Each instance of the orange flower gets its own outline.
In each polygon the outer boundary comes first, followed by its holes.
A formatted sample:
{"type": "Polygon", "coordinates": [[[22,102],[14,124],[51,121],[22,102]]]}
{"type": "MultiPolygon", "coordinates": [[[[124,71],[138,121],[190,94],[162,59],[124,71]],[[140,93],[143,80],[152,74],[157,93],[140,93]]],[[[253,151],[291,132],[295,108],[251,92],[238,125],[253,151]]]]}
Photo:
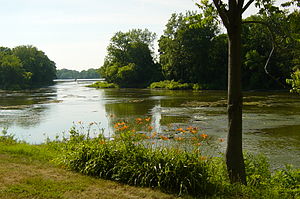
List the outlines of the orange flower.
{"type": "Polygon", "coordinates": [[[179,128],[177,129],[176,130],[176,131],[185,132],[187,131],[183,130],[185,129],[179,128]]]}
{"type": "Polygon", "coordinates": [[[181,141],[185,139],[182,137],[175,137],[174,139],[177,141],[181,141]]]}
{"type": "Polygon", "coordinates": [[[169,140],[169,138],[165,136],[160,136],[161,139],[167,141],[165,140],[169,140]]]}
{"type": "Polygon", "coordinates": [[[206,134],[201,134],[200,136],[204,139],[205,139],[209,136],[206,134]]]}
{"type": "Polygon", "coordinates": [[[148,126],[148,128],[150,131],[153,130],[154,127],[152,126],[148,126]]]}
{"type": "Polygon", "coordinates": [[[143,118],[137,118],[135,119],[137,124],[141,124],[143,120],[141,119],[143,118]]]}
{"type": "Polygon", "coordinates": [[[157,132],[154,132],[151,137],[154,138],[157,134],[157,132]]]}
{"type": "Polygon", "coordinates": [[[145,121],[149,122],[151,120],[150,116],[149,118],[145,118],[145,121]]]}

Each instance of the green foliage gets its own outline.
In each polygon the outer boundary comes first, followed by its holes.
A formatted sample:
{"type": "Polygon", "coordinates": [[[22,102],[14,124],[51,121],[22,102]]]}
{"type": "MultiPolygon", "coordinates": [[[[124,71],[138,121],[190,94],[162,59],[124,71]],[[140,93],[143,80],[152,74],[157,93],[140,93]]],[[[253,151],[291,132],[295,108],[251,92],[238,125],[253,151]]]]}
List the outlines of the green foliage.
{"type": "MultiPolygon", "coordinates": [[[[223,157],[204,157],[199,150],[182,150],[174,145],[171,147],[163,147],[167,144],[171,144],[171,139],[164,136],[157,135],[157,139],[152,138],[148,139],[146,135],[138,131],[134,133],[131,128],[138,129],[139,124],[142,131],[148,131],[143,128],[152,123],[149,118],[138,118],[132,123],[117,122],[115,126],[116,130],[116,134],[113,138],[104,136],[103,130],[95,137],[91,122],[88,128],[80,127],[80,129],[73,127],[70,131],[70,137],[53,141],[48,140],[46,144],[38,145],[30,145],[16,140],[12,135],[8,135],[7,129],[3,129],[0,138],[0,153],[10,154],[14,157],[22,157],[22,161],[27,158],[26,164],[31,164],[32,160],[56,162],[65,168],[98,178],[108,179],[131,185],[155,188],[172,193],[185,195],[185,194],[207,198],[278,198],[283,199],[296,198],[300,197],[300,170],[289,166],[271,172],[267,159],[262,155],[245,154],[245,164],[246,168],[248,185],[234,184],[230,184],[227,174],[225,162],[223,157]],[[94,134],[94,139],[89,136],[94,134]],[[143,127],[142,123],[148,124],[143,127]],[[155,142],[154,146],[151,142],[155,142]]],[[[9,190],[5,189],[10,193],[20,193],[24,198],[28,193],[31,196],[49,194],[57,197],[56,185],[46,179],[39,178],[37,179],[29,179],[27,183],[11,185],[9,190]],[[40,183],[42,187],[36,188],[40,183]],[[52,188],[46,189],[49,185],[52,188]]],[[[201,143],[205,143],[209,140],[202,138],[201,143]]],[[[190,132],[193,134],[194,128],[189,127],[190,132]]],[[[185,129],[178,128],[177,131],[184,131],[185,129]]],[[[182,140],[176,142],[183,144],[182,140]]]]}
{"type": "Polygon", "coordinates": [[[271,10],[265,10],[258,15],[251,16],[245,19],[245,21],[255,21],[261,23],[247,23],[243,25],[243,31],[242,35],[243,39],[243,58],[244,56],[242,72],[243,77],[242,78],[243,84],[245,89],[276,89],[283,88],[285,81],[290,75],[290,71],[299,67],[300,43],[300,36],[299,32],[300,28],[300,16],[299,11],[296,11],[289,13],[282,11],[278,8],[273,8],[270,4],[269,6],[271,10]],[[266,62],[272,49],[273,45],[275,46],[274,51],[270,60],[269,64],[265,67],[266,62]]]}
{"type": "Polygon", "coordinates": [[[173,80],[164,80],[166,81],[154,82],[150,85],[151,90],[152,89],[158,88],[160,89],[177,90],[187,90],[191,89],[196,90],[200,90],[202,88],[200,84],[184,83],[177,82],[173,80]]]}
{"type": "Polygon", "coordinates": [[[182,151],[175,149],[162,148],[158,147],[154,148],[145,147],[143,144],[136,144],[139,138],[133,135],[132,131],[122,131],[119,135],[115,136],[113,140],[105,138],[101,133],[98,137],[91,139],[85,135],[79,134],[77,130],[73,128],[70,132],[70,138],[63,146],[62,155],[59,160],[61,164],[71,169],[85,174],[116,181],[132,185],[148,187],[157,187],[165,191],[180,194],[186,194],[197,195],[213,193],[215,187],[209,180],[211,176],[209,174],[209,160],[201,160],[201,153],[191,153],[182,151]]]}
{"type": "Polygon", "coordinates": [[[211,7],[206,10],[204,14],[200,14],[193,12],[188,12],[185,14],[173,14],[169,20],[164,31],[164,34],[160,37],[159,42],[160,62],[162,66],[162,70],[165,78],[169,80],[174,79],[175,81],[179,81],[191,83],[198,83],[202,85],[206,85],[210,88],[214,88],[225,89],[226,83],[226,63],[227,58],[226,49],[227,49],[226,42],[226,37],[216,35],[220,32],[217,25],[218,23],[212,12],[211,7]],[[207,16],[210,12],[211,17],[207,16]]]}
{"type": "Polygon", "coordinates": [[[101,88],[119,88],[119,86],[117,84],[104,82],[103,81],[99,81],[92,84],[93,85],[89,85],[86,87],[101,88]]]}
{"type": "Polygon", "coordinates": [[[17,48],[11,49],[3,47],[0,48],[0,89],[12,89],[12,90],[28,88],[41,85],[47,85],[51,84],[55,76],[56,71],[54,62],[48,59],[44,52],[37,50],[37,48],[30,46],[18,46],[17,48]]]}
{"type": "Polygon", "coordinates": [[[32,75],[30,81],[31,86],[40,85],[48,85],[53,83],[53,79],[56,78],[56,67],[54,62],[50,60],[44,52],[39,50],[35,47],[31,46],[19,46],[12,49],[13,54],[18,57],[21,61],[23,68],[28,72],[32,73],[32,75]]]}
{"type": "Polygon", "coordinates": [[[286,82],[292,86],[292,89],[289,91],[292,92],[299,93],[300,95],[300,70],[299,70],[295,71],[295,72],[291,74],[291,79],[286,79],[286,82]]]}
{"type": "Polygon", "coordinates": [[[91,69],[86,70],[82,70],[81,72],[74,70],[63,69],[57,70],[57,72],[56,74],[58,79],[89,79],[100,78],[100,75],[97,69],[89,68],[91,69]]]}
{"type": "Polygon", "coordinates": [[[107,49],[108,53],[105,59],[104,64],[100,69],[100,74],[107,82],[111,83],[115,83],[123,87],[144,87],[148,85],[152,82],[156,80],[160,79],[160,74],[158,64],[155,63],[152,56],[153,50],[152,44],[156,36],[155,34],[147,30],[134,29],[127,32],[118,32],[111,38],[111,42],[107,49]]]}

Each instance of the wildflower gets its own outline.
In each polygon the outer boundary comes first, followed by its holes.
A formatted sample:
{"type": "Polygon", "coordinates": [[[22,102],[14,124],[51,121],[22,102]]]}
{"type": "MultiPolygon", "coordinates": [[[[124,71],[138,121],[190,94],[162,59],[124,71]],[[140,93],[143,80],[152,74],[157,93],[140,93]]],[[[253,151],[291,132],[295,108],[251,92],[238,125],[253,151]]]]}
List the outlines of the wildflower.
{"type": "Polygon", "coordinates": [[[151,120],[150,116],[149,118],[145,118],[145,121],[149,122],[151,120]]]}
{"type": "Polygon", "coordinates": [[[174,139],[177,141],[181,141],[185,139],[182,137],[175,137],[174,139]]]}
{"type": "Polygon", "coordinates": [[[185,129],[180,128],[176,129],[176,131],[183,132],[183,133],[187,131],[183,130],[185,129]]]}
{"type": "Polygon", "coordinates": [[[165,140],[169,140],[169,138],[165,136],[160,136],[161,139],[167,141],[165,140]]]}
{"type": "Polygon", "coordinates": [[[152,126],[148,126],[148,128],[150,131],[153,130],[154,127],[152,126]]]}
{"type": "Polygon", "coordinates": [[[141,119],[143,118],[136,118],[135,121],[136,119],[136,123],[141,124],[143,120],[141,119]]]}
{"type": "Polygon", "coordinates": [[[151,137],[154,138],[157,134],[157,132],[154,132],[151,137]]]}
{"type": "Polygon", "coordinates": [[[204,139],[205,139],[209,136],[206,134],[201,134],[200,136],[204,139]]]}

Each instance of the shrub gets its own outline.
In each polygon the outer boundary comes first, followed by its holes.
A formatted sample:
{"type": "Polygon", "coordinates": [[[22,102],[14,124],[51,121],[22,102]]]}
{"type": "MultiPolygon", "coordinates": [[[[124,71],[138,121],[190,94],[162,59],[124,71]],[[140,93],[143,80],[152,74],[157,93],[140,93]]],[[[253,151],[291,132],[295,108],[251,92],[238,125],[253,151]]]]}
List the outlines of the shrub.
{"type": "Polygon", "coordinates": [[[105,82],[101,81],[102,82],[98,81],[91,85],[86,86],[88,87],[99,88],[119,88],[119,86],[117,84],[105,82]]]}
{"type": "Polygon", "coordinates": [[[184,83],[177,82],[173,80],[164,80],[166,81],[155,82],[150,85],[150,88],[153,89],[157,88],[173,90],[187,90],[192,89],[197,90],[201,89],[201,88],[200,84],[184,83]]]}

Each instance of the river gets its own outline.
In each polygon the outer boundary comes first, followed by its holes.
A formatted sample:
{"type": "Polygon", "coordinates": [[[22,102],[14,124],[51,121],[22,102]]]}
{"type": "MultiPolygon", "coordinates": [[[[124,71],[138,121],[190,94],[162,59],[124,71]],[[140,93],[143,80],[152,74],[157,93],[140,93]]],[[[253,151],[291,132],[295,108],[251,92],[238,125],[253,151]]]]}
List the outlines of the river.
{"type": "MultiPolygon", "coordinates": [[[[92,122],[98,122],[98,128],[103,128],[106,135],[113,133],[113,118],[132,118],[151,116],[155,132],[161,132],[171,125],[175,128],[180,127],[195,126],[201,128],[202,132],[217,138],[224,138],[225,142],[221,143],[221,148],[225,150],[227,125],[226,104],[226,91],[175,91],[140,89],[97,89],[85,87],[92,81],[61,81],[52,86],[38,89],[22,91],[0,91],[0,131],[5,129],[19,139],[34,144],[39,144],[45,141],[47,137],[54,139],[63,135],[67,135],[68,130],[74,125],[85,128],[92,122]]],[[[300,168],[300,96],[284,92],[244,92],[243,128],[243,140],[244,150],[263,153],[269,158],[273,168],[277,168],[286,164],[292,164],[300,168]]]]}

